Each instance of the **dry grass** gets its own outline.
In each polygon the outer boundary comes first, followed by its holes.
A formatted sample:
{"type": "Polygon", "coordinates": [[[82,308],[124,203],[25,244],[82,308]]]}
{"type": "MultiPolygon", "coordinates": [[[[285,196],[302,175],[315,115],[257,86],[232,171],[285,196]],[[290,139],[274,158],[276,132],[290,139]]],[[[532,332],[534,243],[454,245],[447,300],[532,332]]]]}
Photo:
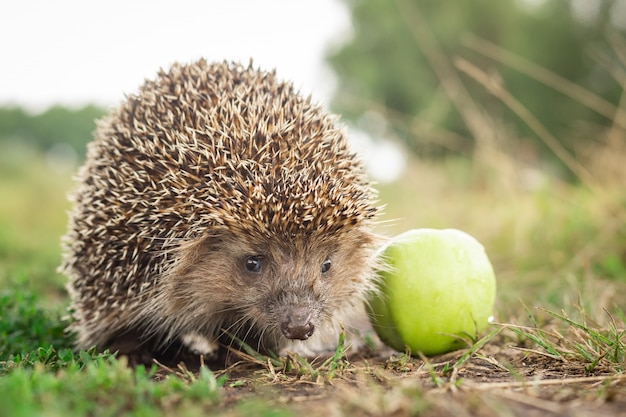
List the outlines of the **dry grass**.
{"type": "MultiPolygon", "coordinates": [[[[414,358],[384,349],[368,350],[343,358],[340,370],[331,378],[314,365],[289,367],[288,361],[307,362],[304,358],[288,359],[282,369],[263,361],[257,362],[248,357],[226,371],[231,375],[223,389],[222,406],[228,407],[250,401],[261,402],[269,409],[286,411],[290,415],[302,413],[309,415],[421,415],[432,416],[481,415],[487,416],[504,415],[618,415],[626,406],[626,377],[623,372],[623,363],[596,361],[591,370],[590,362],[571,352],[571,345],[576,339],[584,344],[587,340],[586,336],[575,335],[573,339],[558,337],[550,341],[548,352],[533,343],[531,336],[548,333],[551,337],[560,333],[556,330],[547,330],[550,326],[535,328],[504,325],[490,335],[480,348],[463,350],[431,358],[414,358]]],[[[233,415],[240,415],[237,408],[233,415]]]]}

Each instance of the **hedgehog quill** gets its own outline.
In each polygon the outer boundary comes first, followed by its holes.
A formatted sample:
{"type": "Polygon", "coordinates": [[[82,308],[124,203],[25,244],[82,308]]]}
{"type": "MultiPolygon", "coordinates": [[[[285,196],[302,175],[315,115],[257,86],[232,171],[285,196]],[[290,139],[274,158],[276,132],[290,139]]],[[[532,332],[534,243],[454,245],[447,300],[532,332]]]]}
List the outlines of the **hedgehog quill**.
{"type": "Polygon", "coordinates": [[[77,333],[78,348],[110,349],[130,358],[131,363],[149,363],[185,349],[207,354],[231,342],[232,334],[262,352],[281,350],[290,340],[306,340],[328,328],[362,304],[366,292],[372,289],[377,237],[372,228],[379,211],[374,191],[358,158],[349,149],[337,119],[307,97],[301,96],[290,83],[277,80],[275,73],[227,62],[211,63],[201,60],[191,64],[176,64],[144,83],[136,94],[129,95],[123,104],[99,122],[85,162],[78,173],[68,231],[63,239],[64,255],[60,270],[68,276],[73,320],[70,329],[77,333]],[[197,348],[201,340],[210,348],[197,348]]]}

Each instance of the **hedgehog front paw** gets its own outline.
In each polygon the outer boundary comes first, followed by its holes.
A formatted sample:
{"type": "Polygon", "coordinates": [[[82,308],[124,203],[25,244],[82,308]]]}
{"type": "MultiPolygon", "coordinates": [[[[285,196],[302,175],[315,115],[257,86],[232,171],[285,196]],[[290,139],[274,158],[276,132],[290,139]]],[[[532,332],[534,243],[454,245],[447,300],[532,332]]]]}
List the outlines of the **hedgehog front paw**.
{"type": "Polygon", "coordinates": [[[108,343],[108,350],[113,353],[117,352],[118,357],[126,357],[129,366],[134,367],[142,365],[149,367],[154,363],[154,356],[152,351],[145,344],[140,342],[133,334],[122,334],[108,343]]]}
{"type": "Polygon", "coordinates": [[[192,332],[181,335],[180,339],[183,345],[192,353],[199,356],[203,356],[208,359],[216,357],[218,352],[219,346],[217,342],[198,333],[192,332]]]}

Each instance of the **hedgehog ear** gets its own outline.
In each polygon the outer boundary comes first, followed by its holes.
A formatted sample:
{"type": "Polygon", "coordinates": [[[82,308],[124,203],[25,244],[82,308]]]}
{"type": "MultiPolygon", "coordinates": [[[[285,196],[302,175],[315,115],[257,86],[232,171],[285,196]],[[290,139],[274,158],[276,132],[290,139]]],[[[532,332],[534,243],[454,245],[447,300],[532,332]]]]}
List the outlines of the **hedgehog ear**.
{"type": "Polygon", "coordinates": [[[211,231],[210,233],[205,233],[202,237],[188,240],[179,243],[177,247],[173,248],[172,251],[175,255],[174,257],[177,261],[173,267],[173,273],[176,274],[183,275],[188,271],[185,269],[194,264],[205,255],[207,251],[215,251],[215,250],[223,247],[225,237],[222,232],[211,231]]]}
{"type": "Polygon", "coordinates": [[[210,249],[223,246],[224,244],[224,235],[220,233],[208,233],[203,236],[199,241],[200,245],[198,245],[204,249],[210,249]]]}

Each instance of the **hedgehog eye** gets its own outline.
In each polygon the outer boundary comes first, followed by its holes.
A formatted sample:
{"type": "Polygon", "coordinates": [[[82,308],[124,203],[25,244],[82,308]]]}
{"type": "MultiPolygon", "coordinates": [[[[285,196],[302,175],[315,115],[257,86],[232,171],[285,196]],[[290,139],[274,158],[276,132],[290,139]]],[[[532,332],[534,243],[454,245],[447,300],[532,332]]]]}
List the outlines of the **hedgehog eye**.
{"type": "Polygon", "coordinates": [[[246,271],[254,273],[258,273],[261,272],[262,266],[262,257],[258,255],[253,255],[255,256],[249,256],[245,258],[244,265],[246,271]]]}
{"type": "Polygon", "coordinates": [[[321,265],[321,273],[324,274],[325,274],[330,270],[331,266],[331,262],[330,258],[327,258],[321,265]]]}

